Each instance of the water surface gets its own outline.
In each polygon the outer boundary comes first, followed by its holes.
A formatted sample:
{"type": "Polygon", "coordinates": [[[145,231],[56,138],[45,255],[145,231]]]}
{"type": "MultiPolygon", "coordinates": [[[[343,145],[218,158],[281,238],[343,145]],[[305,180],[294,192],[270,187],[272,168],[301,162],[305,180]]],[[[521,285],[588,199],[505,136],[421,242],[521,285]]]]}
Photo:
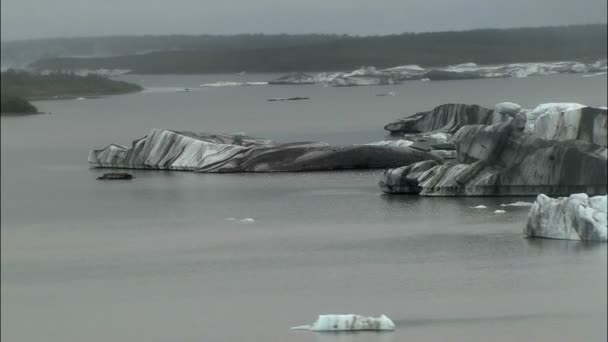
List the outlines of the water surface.
{"type": "Polygon", "coordinates": [[[607,244],[525,239],[522,235],[528,208],[507,207],[505,215],[492,213],[502,204],[531,198],[425,198],[381,195],[377,184],[381,171],[221,175],[137,170],[132,182],[99,182],[94,178],[105,171],[87,168],[87,151],[114,142],[127,144],[153,127],[202,131],[239,132],[282,140],[320,140],[336,143],[365,143],[386,138],[381,126],[396,118],[452,101],[487,105],[510,100],[529,108],[543,102],[569,101],[598,105],[606,105],[606,77],[554,76],[513,79],[435,82],[411,82],[397,86],[330,88],[319,86],[259,86],[224,88],[198,88],[199,84],[223,80],[264,81],[277,75],[149,76],[130,75],[125,78],[141,83],[149,89],[141,93],[86,100],[36,102],[40,109],[53,114],[18,118],[2,118],[1,196],[2,216],[2,341],[488,341],[606,341],[607,244]],[[312,323],[318,313],[388,314],[398,324],[395,333],[322,334],[288,330],[290,326],[312,323]],[[268,97],[309,96],[311,100],[291,102],[265,102],[268,97]],[[238,222],[247,216],[256,219],[252,224],[238,222]],[[396,96],[376,97],[391,90],[396,96]],[[485,203],[487,210],[470,208],[485,203]],[[191,92],[175,92],[187,86],[191,92]]]}

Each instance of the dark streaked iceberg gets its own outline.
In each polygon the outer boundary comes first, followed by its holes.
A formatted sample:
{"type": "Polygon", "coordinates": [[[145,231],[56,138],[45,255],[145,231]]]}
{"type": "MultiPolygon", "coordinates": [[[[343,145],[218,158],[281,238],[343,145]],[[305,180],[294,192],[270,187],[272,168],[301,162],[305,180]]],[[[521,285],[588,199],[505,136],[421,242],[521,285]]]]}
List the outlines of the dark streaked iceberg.
{"type": "Polygon", "coordinates": [[[403,133],[416,133],[436,131],[448,133],[454,133],[463,126],[477,124],[492,124],[505,121],[509,119],[510,115],[497,112],[493,110],[476,105],[460,104],[445,104],[437,107],[430,111],[420,112],[408,117],[403,118],[388,124],[383,128],[394,134],[403,133]]]}
{"type": "Polygon", "coordinates": [[[536,202],[532,205],[524,232],[528,237],[536,237],[558,239],[600,241],[606,242],[608,240],[607,205],[607,195],[602,196],[588,197],[587,194],[581,193],[569,196],[553,199],[543,194],[538,195],[536,202]]]}
{"type": "Polygon", "coordinates": [[[370,169],[395,167],[427,160],[435,160],[441,162],[441,159],[429,153],[401,146],[381,145],[359,145],[333,146],[318,142],[279,143],[269,140],[257,139],[239,135],[194,133],[157,129],[152,129],[148,135],[133,142],[131,147],[112,144],[101,150],[90,150],[88,161],[92,167],[146,169],[183,170],[198,172],[267,172],[290,171],[311,171],[349,169],[370,169]]]}
{"type": "MultiPolygon", "coordinates": [[[[541,115],[537,120],[547,120],[545,127],[564,127],[568,133],[561,134],[547,133],[547,129],[539,128],[535,131],[527,131],[528,118],[523,110],[512,118],[508,115],[504,121],[490,125],[468,125],[461,127],[450,139],[455,144],[457,164],[449,163],[429,167],[429,162],[386,171],[380,183],[382,190],[388,193],[416,193],[427,196],[483,196],[506,195],[536,195],[540,193],[555,195],[568,195],[572,193],[606,194],[607,186],[606,109],[584,107],[556,114],[548,113],[541,115]]],[[[423,129],[441,127],[441,124],[420,124],[423,129]]],[[[444,122],[428,118],[427,122],[444,122]]],[[[441,116],[443,112],[438,111],[436,115],[441,116]]]]}
{"type": "Polygon", "coordinates": [[[293,73],[278,78],[274,80],[268,82],[268,84],[273,85],[290,85],[309,84],[313,84],[318,83],[318,79],[314,76],[303,73],[293,73]]]}

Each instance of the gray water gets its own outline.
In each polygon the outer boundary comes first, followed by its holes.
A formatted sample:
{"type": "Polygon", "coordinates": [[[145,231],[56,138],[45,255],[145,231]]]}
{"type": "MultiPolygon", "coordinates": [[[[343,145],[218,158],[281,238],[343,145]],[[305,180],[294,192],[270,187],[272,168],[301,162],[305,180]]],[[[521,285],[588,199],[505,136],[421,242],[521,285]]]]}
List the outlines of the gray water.
{"type": "Polygon", "coordinates": [[[436,82],[411,82],[398,86],[331,88],[318,86],[260,86],[199,89],[198,84],[223,80],[268,80],[276,75],[232,75],[146,76],[132,75],[124,77],[148,87],[145,92],[97,99],[36,102],[39,109],[52,114],[1,119],[2,341],[517,341],[606,341],[607,244],[527,239],[522,236],[528,208],[506,208],[507,214],[493,214],[500,204],[532,198],[425,198],[381,195],[377,184],[381,171],[217,175],[180,172],[134,171],[136,179],[130,182],[99,182],[94,178],[105,171],[87,168],[87,151],[114,142],[126,144],[153,128],[245,133],[282,140],[321,140],[333,143],[365,143],[386,138],[381,126],[396,118],[452,101],[488,105],[509,99],[530,108],[542,102],[578,102],[593,105],[606,105],[606,77],[554,76],[514,79],[436,82]],[[292,326],[312,323],[318,314],[328,313],[387,314],[398,326],[393,333],[323,334],[288,330],[292,326]],[[310,96],[311,100],[294,102],[265,102],[268,97],[310,96]],[[189,93],[174,92],[176,87],[192,87],[189,93]],[[486,210],[470,209],[480,203],[489,206],[486,210]],[[255,223],[239,223],[245,217],[255,218],[255,223]],[[396,96],[376,97],[391,90],[396,96]]]}

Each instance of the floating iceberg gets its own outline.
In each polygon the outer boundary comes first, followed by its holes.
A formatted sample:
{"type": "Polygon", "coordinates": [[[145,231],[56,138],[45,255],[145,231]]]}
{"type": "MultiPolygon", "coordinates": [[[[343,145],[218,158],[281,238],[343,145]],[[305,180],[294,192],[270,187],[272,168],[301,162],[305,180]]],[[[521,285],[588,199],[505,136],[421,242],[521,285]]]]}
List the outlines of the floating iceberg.
{"type": "Polygon", "coordinates": [[[484,205],[478,205],[474,207],[470,207],[473,209],[485,209],[488,207],[484,205]]]}
{"type": "Polygon", "coordinates": [[[366,144],[366,145],[377,146],[389,146],[406,147],[410,146],[415,143],[414,142],[409,140],[403,139],[399,139],[401,140],[389,140],[374,142],[366,144]]]}
{"type": "Polygon", "coordinates": [[[376,318],[350,314],[344,315],[319,315],[318,319],[311,325],[307,325],[293,327],[290,329],[297,330],[324,331],[360,331],[364,330],[377,331],[391,331],[395,329],[395,325],[391,319],[384,315],[376,318]]]}
{"type": "Polygon", "coordinates": [[[255,219],[248,217],[249,218],[244,218],[239,221],[242,223],[254,223],[255,221],[255,219]]]}
{"type": "Polygon", "coordinates": [[[200,87],[225,87],[244,86],[266,85],[270,83],[266,82],[245,82],[225,81],[219,81],[217,82],[201,84],[200,87]]]}
{"type": "Polygon", "coordinates": [[[494,213],[497,214],[502,214],[507,212],[504,210],[495,210],[494,213]]]}
{"type": "Polygon", "coordinates": [[[359,86],[397,84],[410,80],[453,80],[491,78],[517,78],[544,75],[571,73],[580,73],[593,75],[607,72],[607,60],[603,59],[590,63],[571,61],[520,63],[485,65],[479,65],[475,63],[463,63],[463,64],[424,68],[417,65],[405,65],[382,69],[377,69],[371,66],[360,68],[351,72],[323,73],[315,75],[309,75],[300,73],[287,75],[270,82],[270,84],[300,84],[327,83],[333,86],[359,86]]]}
{"type": "MultiPolygon", "coordinates": [[[[446,104],[427,112],[422,112],[389,124],[384,127],[392,133],[409,133],[404,136],[415,142],[409,147],[424,150],[425,146],[418,145],[419,137],[439,132],[454,133],[448,141],[455,146],[457,163],[446,162],[429,168],[427,162],[386,170],[379,185],[385,193],[417,193],[424,196],[488,196],[511,195],[527,196],[542,193],[560,195],[582,192],[590,194],[605,194],[607,185],[607,110],[570,103],[560,104],[551,103],[538,106],[534,111],[540,115],[532,124],[532,131],[527,129],[528,118],[524,109],[513,116],[499,113],[481,106],[458,104],[446,104]],[[425,172],[413,172],[422,168],[425,172]]],[[[439,155],[445,160],[447,156],[439,155]]]]}
{"type": "Polygon", "coordinates": [[[346,169],[370,169],[402,166],[425,160],[441,160],[432,154],[406,147],[398,147],[387,145],[352,145],[334,146],[319,142],[302,142],[280,143],[265,139],[258,139],[241,135],[200,133],[153,129],[147,136],[133,141],[130,147],[114,144],[99,150],[91,150],[88,159],[91,166],[96,167],[144,169],[183,170],[198,172],[268,172],[291,171],[312,171],[346,169]]]}
{"type": "Polygon", "coordinates": [[[608,232],[607,213],[607,195],[591,197],[583,193],[579,193],[564,197],[553,199],[543,194],[538,195],[537,199],[530,211],[527,224],[524,230],[525,234],[531,237],[537,237],[557,239],[607,241],[608,232]]]}
{"type": "Polygon", "coordinates": [[[529,202],[522,201],[518,201],[516,202],[505,204],[500,204],[501,207],[509,207],[507,206],[516,207],[528,207],[533,205],[533,203],[529,202]]]}

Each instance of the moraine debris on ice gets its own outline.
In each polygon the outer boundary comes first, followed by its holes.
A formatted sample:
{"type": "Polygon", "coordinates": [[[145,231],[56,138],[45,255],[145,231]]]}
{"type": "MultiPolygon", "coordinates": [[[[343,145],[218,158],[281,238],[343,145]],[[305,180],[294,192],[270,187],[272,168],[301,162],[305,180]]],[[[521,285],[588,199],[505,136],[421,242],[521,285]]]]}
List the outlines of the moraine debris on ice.
{"type": "Polygon", "coordinates": [[[456,162],[447,162],[428,168],[425,162],[425,172],[413,174],[412,171],[419,168],[416,164],[385,171],[379,187],[386,193],[417,193],[424,196],[463,196],[536,195],[543,192],[552,195],[565,195],[577,192],[593,194],[605,194],[607,187],[607,112],[605,108],[597,108],[571,103],[554,103],[539,105],[533,110],[519,109],[519,113],[513,114],[519,105],[512,103],[501,103],[496,105],[494,110],[475,105],[455,104],[446,104],[427,112],[422,112],[387,125],[386,129],[397,134],[409,133],[405,137],[415,142],[413,135],[421,137],[442,133],[451,135],[449,142],[455,145],[456,162]]]}
{"type": "Polygon", "coordinates": [[[90,151],[88,160],[91,166],[102,168],[148,169],[165,170],[178,170],[215,173],[230,172],[275,172],[353,169],[372,169],[396,167],[427,160],[442,162],[441,158],[426,152],[403,146],[379,145],[354,145],[334,146],[319,142],[303,142],[281,143],[264,139],[258,139],[236,134],[213,134],[153,129],[144,137],[133,141],[130,147],[112,144],[102,149],[90,151]]]}

